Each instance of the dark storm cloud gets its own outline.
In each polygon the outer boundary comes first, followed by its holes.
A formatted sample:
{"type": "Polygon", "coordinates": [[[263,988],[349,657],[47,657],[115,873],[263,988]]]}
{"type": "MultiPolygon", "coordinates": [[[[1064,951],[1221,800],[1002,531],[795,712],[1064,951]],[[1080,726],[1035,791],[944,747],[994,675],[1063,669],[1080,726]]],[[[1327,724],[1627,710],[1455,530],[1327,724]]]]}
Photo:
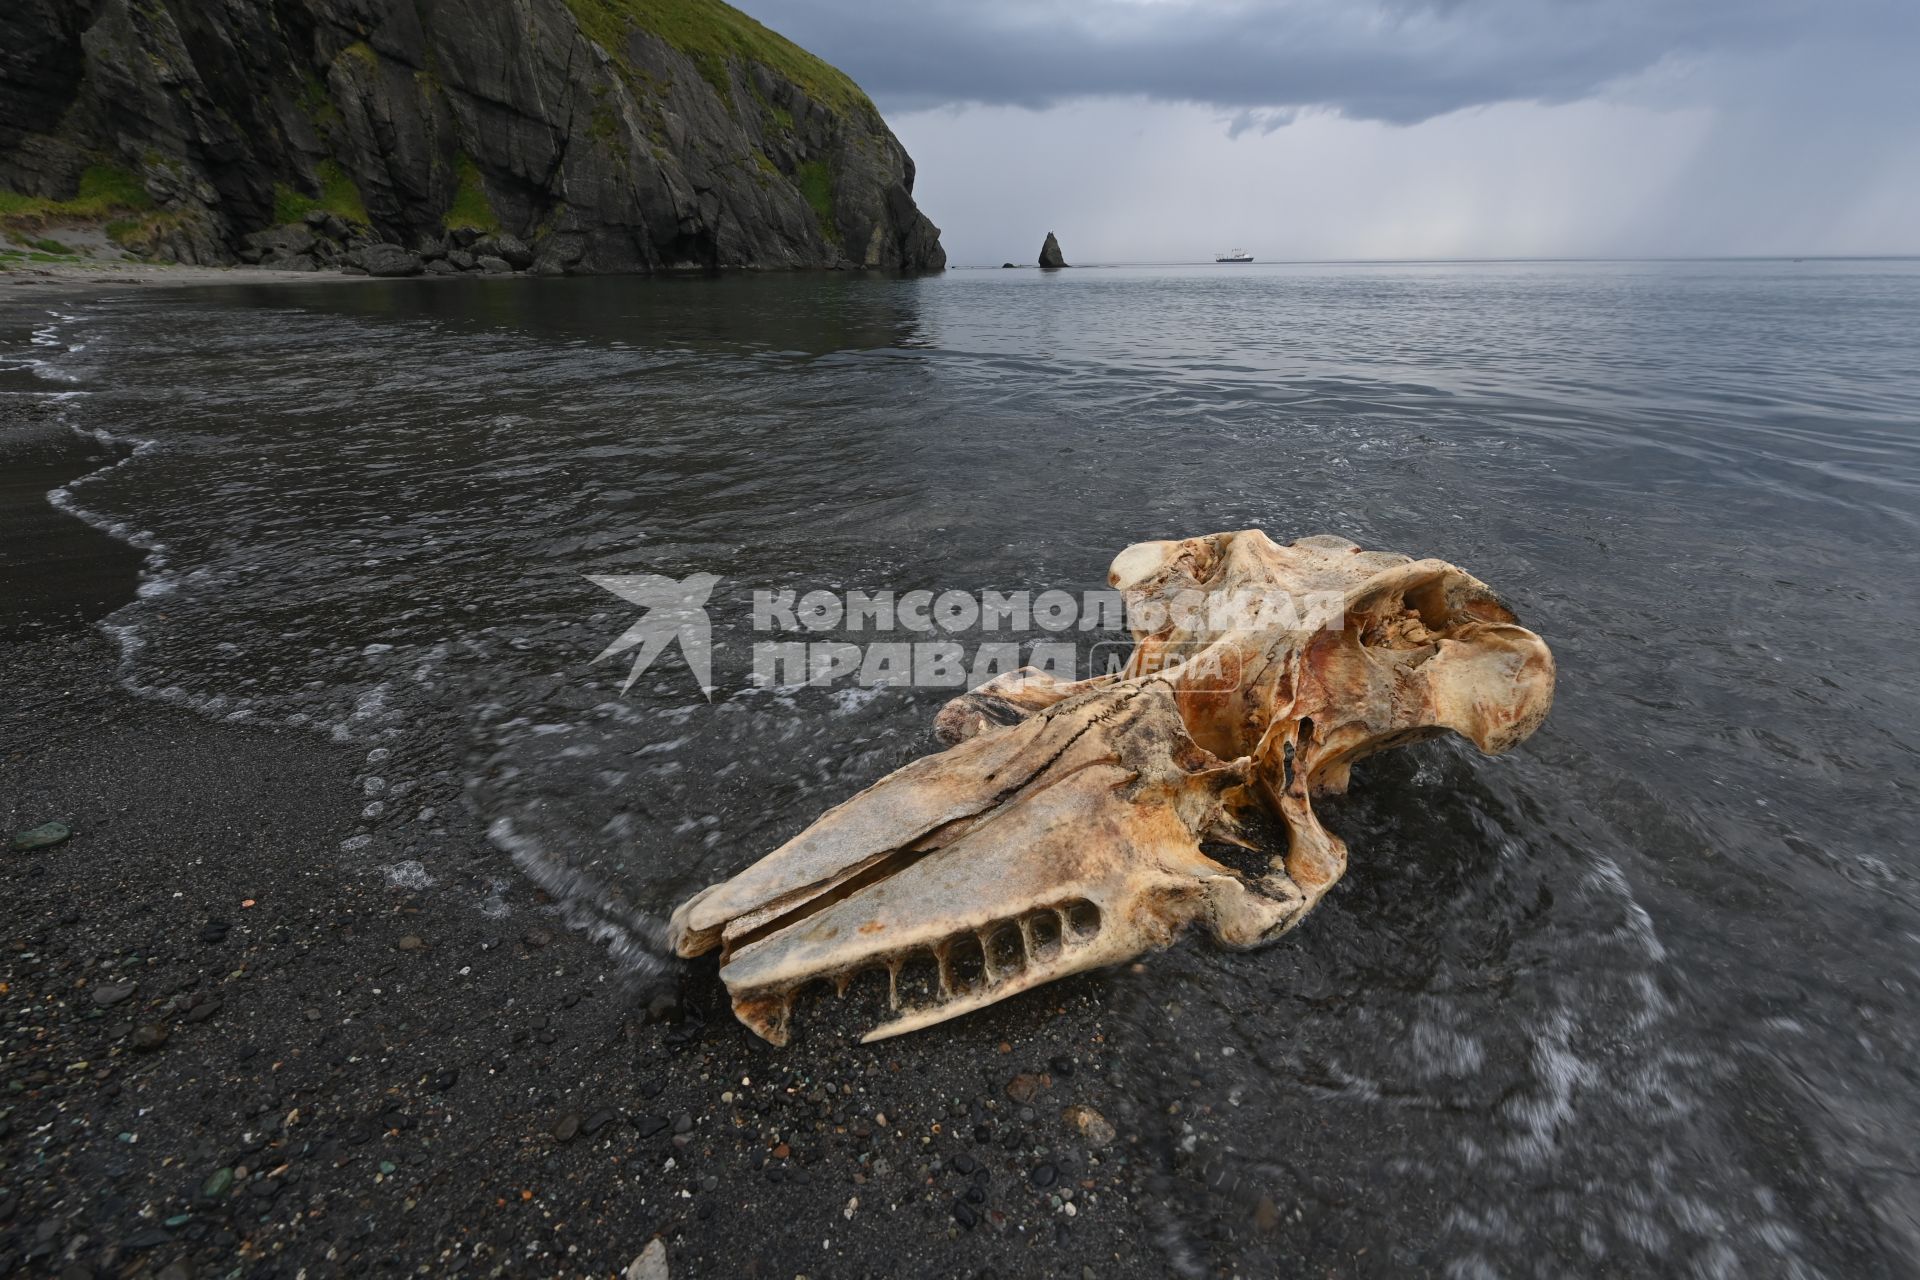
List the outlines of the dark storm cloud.
{"type": "Polygon", "coordinates": [[[1920,4],[1896,0],[1246,0],[744,0],[754,16],[840,66],[890,107],[910,109],[968,102],[1043,107],[1072,98],[1118,94],[1201,103],[1240,112],[1247,123],[1275,123],[1302,109],[1332,109],[1356,118],[1411,123],[1464,107],[1519,100],[1553,103],[1576,100],[1664,60],[1777,49],[1812,40],[1884,48],[1892,37],[1910,50],[1920,4]]]}

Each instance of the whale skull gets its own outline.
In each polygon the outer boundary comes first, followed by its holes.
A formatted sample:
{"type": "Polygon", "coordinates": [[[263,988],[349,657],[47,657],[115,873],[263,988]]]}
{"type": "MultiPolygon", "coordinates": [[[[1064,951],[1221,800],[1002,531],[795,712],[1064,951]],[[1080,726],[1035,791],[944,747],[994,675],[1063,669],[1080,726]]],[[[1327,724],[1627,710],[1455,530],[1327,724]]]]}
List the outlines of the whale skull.
{"type": "Polygon", "coordinates": [[[764,859],[682,903],[669,922],[673,947],[688,958],[717,948],[736,1015],[766,1040],[786,1044],[797,1000],[810,991],[862,988],[874,1041],[942,1022],[1052,980],[1163,948],[1194,922],[1227,947],[1256,947],[1291,929],[1345,871],[1346,847],[1315,819],[1312,797],[1346,790],[1352,763],[1374,752],[1451,730],[1493,754],[1524,740],[1548,713],[1555,675],[1551,653],[1482,582],[1446,562],[1370,551],[1325,535],[1282,546],[1254,530],[1126,547],[1108,574],[1125,599],[1134,648],[1120,672],[1069,682],[1029,668],[999,677],[946,704],[935,723],[947,749],[912,762],[842,803],[764,859]],[[1281,824],[1285,844],[1262,873],[1247,875],[1203,852],[1203,844],[1251,847],[1248,827],[1259,812],[1281,824]]]}

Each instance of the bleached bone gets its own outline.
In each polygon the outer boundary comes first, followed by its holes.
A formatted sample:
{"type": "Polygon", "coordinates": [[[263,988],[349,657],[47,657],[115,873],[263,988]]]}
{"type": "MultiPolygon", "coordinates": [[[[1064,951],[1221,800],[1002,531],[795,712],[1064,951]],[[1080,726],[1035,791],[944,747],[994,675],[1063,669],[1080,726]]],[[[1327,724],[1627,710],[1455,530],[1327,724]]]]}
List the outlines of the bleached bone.
{"type": "Polygon", "coordinates": [[[717,948],[736,1015],[772,1043],[786,1043],[797,997],[819,983],[841,992],[862,981],[883,1020],[865,1033],[869,1042],[939,1023],[1049,981],[1165,947],[1190,923],[1236,949],[1265,944],[1295,925],[1346,870],[1346,847],[1315,819],[1312,796],[1346,790],[1352,763],[1376,751],[1452,730],[1490,754],[1511,748],[1537,728],[1551,704],[1555,668],[1548,648],[1480,581],[1445,562],[1363,550],[1337,537],[1310,537],[1284,547],[1254,530],[1126,547],[1108,575],[1125,596],[1135,647],[1123,671],[1073,683],[1023,668],[947,703],[935,724],[948,749],[912,762],[836,807],[766,858],[682,903],[669,922],[674,948],[688,958],[717,948]],[[1251,847],[1242,824],[1257,809],[1281,821],[1287,844],[1262,876],[1247,877],[1201,852],[1208,841],[1251,847]]]}

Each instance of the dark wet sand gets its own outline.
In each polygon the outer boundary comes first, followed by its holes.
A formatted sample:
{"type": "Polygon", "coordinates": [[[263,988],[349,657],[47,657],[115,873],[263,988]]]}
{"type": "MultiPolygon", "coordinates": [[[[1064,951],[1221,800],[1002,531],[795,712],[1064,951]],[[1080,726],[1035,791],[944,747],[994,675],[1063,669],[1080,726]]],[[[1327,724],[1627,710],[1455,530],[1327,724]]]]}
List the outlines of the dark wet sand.
{"type": "Polygon", "coordinates": [[[68,627],[100,618],[132,596],[143,557],[139,551],[53,507],[47,500],[48,492],[122,456],[104,445],[88,445],[65,432],[36,432],[5,450],[5,468],[0,470],[0,639],[25,639],[48,627],[68,627]]]}
{"type": "MultiPolygon", "coordinates": [[[[0,1274],[290,1277],[370,1274],[617,1275],[658,1235],[675,1276],[1165,1275],[1168,1222],[1154,1190],[1171,1154],[1136,1140],[1144,1128],[1107,1070],[1101,1018],[1122,976],[1075,982],[924,1034],[864,1049],[826,1037],[773,1051],[733,1021],[708,964],[694,965],[673,992],[624,987],[603,948],[561,924],[463,814],[457,778],[433,780],[419,799],[448,813],[448,884],[408,889],[339,849],[355,827],[353,753],[305,731],[222,724],[121,689],[114,642],[89,622],[132,590],[133,553],[45,504],[44,490],[107,458],[92,442],[22,426],[0,424],[0,514],[10,615],[33,620],[0,641],[0,819],[8,833],[58,817],[76,831],[66,845],[29,855],[4,849],[7,890],[0,941],[5,1017],[0,1058],[0,1274]],[[1060,1116],[1072,1104],[1097,1107],[1121,1132],[1113,1147],[1092,1152],[1060,1116]],[[473,909],[492,877],[511,881],[503,920],[473,909]],[[1010,1079],[1037,1075],[1028,1103],[1008,1097],[1010,1079]]],[[[1248,1205],[1247,1229],[1273,1226],[1272,1205],[1248,1205]]],[[[1328,1257],[1303,1235],[1300,1256],[1328,1257]]]]}

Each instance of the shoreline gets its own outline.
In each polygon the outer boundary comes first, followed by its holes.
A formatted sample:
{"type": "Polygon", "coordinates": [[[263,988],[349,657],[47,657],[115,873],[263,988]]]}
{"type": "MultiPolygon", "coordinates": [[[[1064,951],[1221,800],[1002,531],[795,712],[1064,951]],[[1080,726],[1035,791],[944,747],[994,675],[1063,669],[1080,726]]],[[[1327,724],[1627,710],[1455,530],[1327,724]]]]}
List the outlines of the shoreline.
{"type": "MultiPolygon", "coordinates": [[[[436,879],[350,852],[363,750],[302,729],[224,722],[121,687],[118,652],[91,610],[0,641],[13,695],[0,710],[0,814],[8,833],[58,819],[75,834],[32,854],[8,850],[7,1005],[35,1028],[0,1042],[11,1093],[0,1126],[0,1270],[177,1276],[357,1274],[395,1264],[436,1274],[620,1276],[657,1237],[675,1275],[1017,1274],[1112,1278],[1162,1274],[1148,1184],[1160,1162],[1108,1060],[1106,1019],[1122,1001],[1124,975],[1084,976],[925,1032],[872,1047],[821,1035],[773,1050],[735,1021],[711,963],[675,964],[667,985],[639,985],[491,842],[464,806],[458,771],[426,780],[411,799],[444,815],[421,842],[436,879]],[[1100,1110],[1121,1133],[1111,1145],[1090,1148],[1062,1112],[1076,1105],[1100,1110]]],[[[32,560],[6,567],[16,577],[59,573],[62,537],[81,545],[105,535],[57,511],[32,560]]],[[[55,474],[85,467],[97,446],[74,434],[69,457],[40,459],[55,474]]],[[[19,457],[20,440],[0,433],[0,465],[19,457]]],[[[0,503],[46,502],[13,485],[0,503]]]]}
{"type": "Polygon", "coordinates": [[[248,266],[213,267],[128,261],[108,263],[52,263],[15,267],[0,272],[0,302],[33,294],[75,292],[105,286],[199,287],[216,285],[365,283],[379,278],[336,271],[295,272],[248,266]]]}

